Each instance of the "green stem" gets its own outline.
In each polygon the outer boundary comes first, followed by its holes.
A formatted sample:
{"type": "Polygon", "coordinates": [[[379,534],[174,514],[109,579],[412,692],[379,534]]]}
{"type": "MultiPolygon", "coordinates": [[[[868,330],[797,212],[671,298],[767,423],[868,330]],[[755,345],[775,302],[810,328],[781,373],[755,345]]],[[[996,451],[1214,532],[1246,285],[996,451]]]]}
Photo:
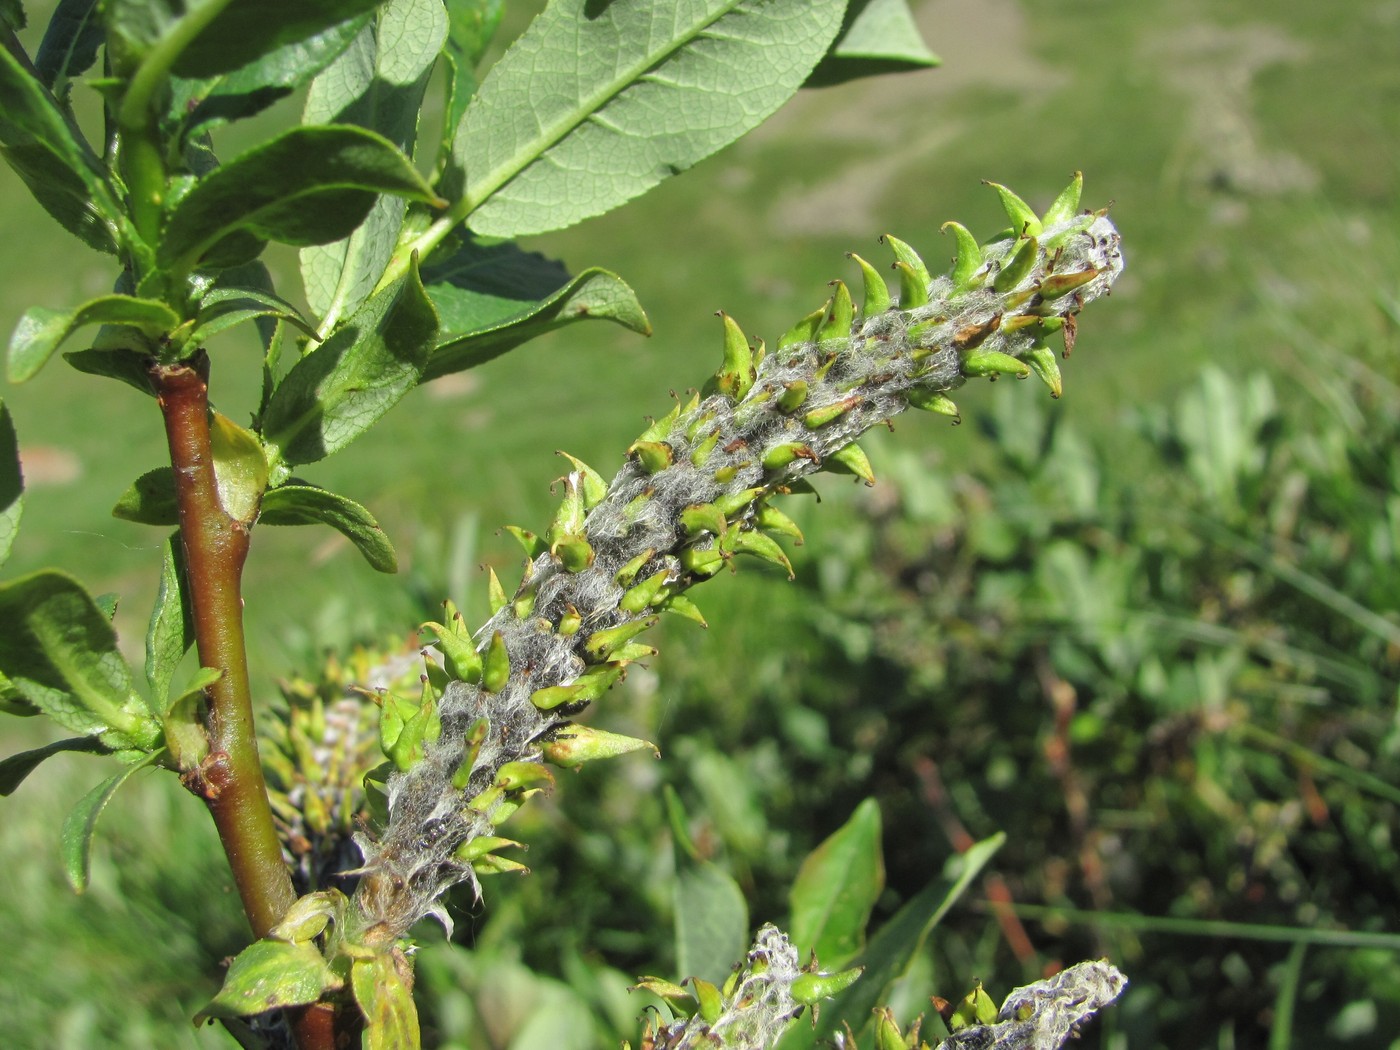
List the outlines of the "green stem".
{"type": "Polygon", "coordinates": [[[221,838],[246,913],[256,936],[263,937],[281,918],[295,897],[274,825],[257,748],[243,632],[240,581],[249,541],[248,526],[229,517],[219,500],[210,441],[206,359],[202,355],[188,363],[153,366],[151,374],[164,419],[174,473],[196,643],[201,666],[221,669],[222,676],[208,691],[207,729],[211,751],[203,767],[187,778],[206,801],[221,838]]]}

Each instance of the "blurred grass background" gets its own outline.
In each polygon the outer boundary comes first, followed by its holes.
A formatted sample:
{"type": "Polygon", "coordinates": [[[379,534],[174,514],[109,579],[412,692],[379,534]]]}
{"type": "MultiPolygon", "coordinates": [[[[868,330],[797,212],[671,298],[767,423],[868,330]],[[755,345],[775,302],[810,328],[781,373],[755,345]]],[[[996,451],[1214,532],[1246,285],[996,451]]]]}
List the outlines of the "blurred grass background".
{"type": "MultiPolygon", "coordinates": [[[[400,575],[377,577],[344,542],[312,529],[261,529],[247,575],[248,629],[258,691],[272,701],[277,677],[314,667],[325,650],[402,636],[450,594],[477,620],[486,614],[483,563],[510,581],[519,555],[500,524],[544,525],[562,447],[607,472],[669,391],[699,384],[719,358],[718,308],[769,340],[819,303],[850,249],[876,259],[889,231],[938,260],[950,252],[937,227],[952,217],[985,235],[1002,224],[989,178],[1042,206],[1080,168],[1091,208],[1113,201],[1129,265],[1111,300],[1088,311],[1060,403],[1035,390],[977,384],[958,398],[970,425],[911,418],[866,445],[883,483],[871,492],[826,482],[821,510],[800,504],[799,583],[753,568],[698,593],[711,630],[664,624],[660,659],[599,708],[599,723],[645,731],[666,754],[572,776],[527,829],[533,877],[497,887],[458,924],[470,957],[429,949],[422,968],[442,1046],[592,1046],[631,1016],[613,994],[620,973],[667,972],[669,863],[658,785],[676,784],[750,894],[755,921],[778,917],[795,861],[871,792],[886,806],[889,914],[952,851],[946,821],[1012,835],[997,869],[1017,902],[1056,908],[1059,919],[1027,922],[1034,955],[1016,952],[990,917],[965,906],[909,980],[906,1010],[931,991],[953,998],[977,975],[998,995],[1054,961],[1110,953],[1136,981],[1122,1010],[1088,1037],[1118,1048],[1213,1046],[1400,1046],[1400,967],[1391,948],[1315,948],[1294,960],[1289,944],[1096,926],[1064,915],[1076,908],[1255,923],[1278,929],[1396,929],[1395,802],[1274,746],[1246,747],[1242,724],[1394,785],[1397,644],[1335,595],[1397,627],[1397,394],[1400,323],[1400,5],[1100,0],[933,0],[914,7],[943,68],[804,93],[751,137],[619,211],[530,243],[574,269],[602,264],[630,281],[654,322],[650,341],[601,325],[579,325],[416,393],[348,452],[305,473],[373,509],[401,550],[400,575]],[[502,1005],[558,997],[597,1022],[578,1043],[532,1030],[502,1005]],[[1131,618],[1146,611],[1202,626],[1183,644],[1131,618]],[[1275,1021],[1290,972],[1297,978],[1293,1027],[1275,1021]]],[[[92,892],[74,899],[59,874],[55,828],[101,773],[81,757],[59,757],[4,803],[0,857],[13,889],[0,909],[0,1013],[15,1047],[222,1046],[187,1023],[241,939],[241,919],[201,809],[166,778],[138,778],[104,817],[92,892]]],[[[107,516],[121,490],[165,455],[158,413],[131,390],[58,365],[5,395],[20,436],[28,497],[9,576],[55,564],[122,598],[117,625],[137,664],[162,536],[107,516]]],[[[64,237],[7,172],[0,173],[0,318],[108,291],[108,262],[64,237]]],[[[250,408],[255,347],[236,338],[213,348],[215,400],[237,420],[250,408]]],[[[47,740],[43,727],[11,721],[5,753],[47,740]]]]}

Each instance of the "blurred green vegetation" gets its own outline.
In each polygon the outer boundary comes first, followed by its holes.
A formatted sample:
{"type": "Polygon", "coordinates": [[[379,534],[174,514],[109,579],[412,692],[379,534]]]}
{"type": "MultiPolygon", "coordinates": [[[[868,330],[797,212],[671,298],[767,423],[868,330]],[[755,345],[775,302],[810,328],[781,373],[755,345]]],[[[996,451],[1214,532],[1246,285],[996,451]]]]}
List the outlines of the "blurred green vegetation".
{"type": "MultiPolygon", "coordinates": [[[[594,723],[656,739],[664,761],[631,758],[562,779],[554,801],[521,814],[532,877],[488,881],[483,905],[462,900],[457,936],[471,956],[433,943],[419,966],[442,1047],[575,1046],[528,1020],[554,1010],[593,1019],[576,1046],[635,1031],[622,986],[639,972],[669,973],[672,858],[660,785],[674,784],[696,818],[695,838],[741,880],[756,922],[779,917],[798,859],[872,793],[885,809],[888,915],[954,852],[958,824],[975,837],[1008,832],[986,892],[1053,911],[1024,919],[1029,946],[1008,939],[992,915],[964,904],[911,973],[896,1005],[908,1017],[980,976],[997,997],[1054,962],[1110,954],[1135,983],[1087,1043],[1111,1047],[1394,1046],[1400,1026],[1400,958],[1388,947],[1291,946],[1196,925],[1192,934],[1111,922],[1113,914],[1244,923],[1294,939],[1322,930],[1396,931],[1400,496],[1400,192],[1400,12],[1392,2],[1091,0],[916,4],[942,69],[807,93],[740,144],[621,210],[532,245],[574,267],[609,266],[635,286],[658,332],[647,342],[599,324],[552,335],[469,374],[436,383],[310,477],[372,507],[406,556],[399,577],[376,577],[343,541],[309,530],[260,530],[248,574],[249,633],[260,690],[354,641],[401,637],[450,594],[478,619],[486,612],[480,561],[509,578],[518,556],[499,524],[543,525],[562,446],[606,472],[670,390],[698,384],[719,358],[718,308],[770,339],[819,302],[850,249],[875,259],[886,229],[938,259],[940,222],[953,217],[986,234],[1000,221],[988,177],[1042,205],[1080,167],[1091,207],[1112,198],[1130,264],[1111,301],[1088,313],[1060,403],[1008,382],[964,392],[964,427],[922,417],[868,443],[882,485],[868,491],[827,482],[822,505],[788,508],[808,532],[795,586],[755,568],[697,593],[712,628],[664,625],[660,658],[600,704],[594,723]],[[1292,1032],[1275,1022],[1293,974],[1292,1032]]],[[[0,1008],[10,1046],[226,1046],[187,1024],[242,936],[242,921],[201,810],[167,778],[140,777],[104,817],[92,891],[73,899],[58,872],[56,825],[98,774],[81,756],[54,759],[3,806],[0,862],[12,888],[0,913],[0,1008]]],[[[164,456],[159,415],[130,390],[55,367],[5,395],[20,436],[29,495],[10,573],[56,564],[122,599],[117,625],[137,662],[162,536],[106,515],[129,481],[164,456]]],[[[2,172],[0,317],[108,290],[106,260],[68,241],[2,172]]],[[[247,412],[255,348],[234,340],[213,348],[215,398],[227,412],[247,412]]],[[[5,753],[42,741],[41,728],[10,721],[5,753]]]]}

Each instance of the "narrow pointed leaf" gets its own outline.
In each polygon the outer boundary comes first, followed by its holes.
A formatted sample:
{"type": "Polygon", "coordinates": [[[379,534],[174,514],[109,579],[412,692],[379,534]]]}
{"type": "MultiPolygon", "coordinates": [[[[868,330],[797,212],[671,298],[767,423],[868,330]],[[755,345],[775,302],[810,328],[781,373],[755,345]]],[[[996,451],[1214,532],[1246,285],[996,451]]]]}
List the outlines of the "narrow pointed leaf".
{"type": "Polygon", "coordinates": [[[57,741],[39,748],[15,754],[0,761],[0,797],[11,795],[32,771],[45,760],[53,755],[66,752],[110,754],[110,750],[94,737],[76,737],[57,741]]]}
{"type": "Polygon", "coordinates": [[[114,253],[120,240],[122,210],[101,163],[53,97],[7,47],[0,48],[0,152],[42,206],[58,222],[92,248],[114,253]]]}
{"type": "Polygon", "coordinates": [[[487,247],[470,241],[447,262],[433,265],[424,271],[424,283],[441,317],[441,333],[425,373],[425,380],[476,367],[539,335],[579,320],[606,319],[647,336],[651,331],[650,324],[632,289],[620,278],[606,270],[590,268],[571,278],[564,266],[535,253],[524,252],[511,242],[487,247]]]}
{"type": "Polygon", "coordinates": [[[795,92],[837,36],[844,0],[689,0],[668,4],[613,3],[597,10],[592,0],[557,0],[543,11],[487,76],[455,134],[445,194],[463,199],[471,228],[482,235],[515,236],[561,228],[613,208],[701,160],[756,126],[795,92]]]}
{"type": "Polygon", "coordinates": [[[175,533],[168,538],[163,548],[161,578],[146,637],[145,674],[156,708],[165,710],[172,675],[194,640],[194,629],[185,579],[184,550],[179,534],[175,533]]]}
{"type": "Polygon", "coordinates": [[[18,531],[23,509],[23,480],[18,451],[17,437],[10,412],[0,399],[0,566],[6,561],[18,531]]]}
{"type": "Polygon", "coordinates": [[[861,803],[848,821],[804,859],[790,893],[791,918],[789,931],[792,942],[804,958],[813,950],[825,968],[839,968],[855,956],[863,945],[865,929],[872,909],[884,886],[880,810],[873,798],[861,803]]]}
{"type": "Polygon", "coordinates": [[[415,269],[368,300],[343,328],[293,367],[274,393],[262,418],[264,438],[288,465],[313,462],[339,450],[366,430],[418,383],[437,332],[437,316],[420,283],[415,269]]]}
{"type": "Polygon", "coordinates": [[[851,0],[840,35],[828,54],[813,72],[805,86],[827,86],[862,77],[904,71],[912,71],[939,65],[941,61],[928,47],[922,38],[907,0],[851,0]]]}
{"type": "Polygon", "coordinates": [[[81,75],[95,63],[98,50],[103,41],[104,31],[96,0],[60,0],[50,20],[35,57],[35,66],[45,86],[52,90],[58,88],[60,83],[81,75]]]}
{"type": "MultiPolygon", "coordinates": [[[[305,124],[351,124],[377,132],[409,156],[414,150],[419,112],[428,78],[447,33],[448,19],[441,0],[392,0],[381,7],[348,50],[311,84],[302,118],[305,124]]],[[[393,254],[407,209],[403,197],[381,195],[362,223],[347,238],[328,244],[307,246],[300,254],[301,271],[311,309],[322,319],[322,332],[332,331],[337,320],[351,313],[370,295],[393,254]]]]}
{"type": "Polygon", "coordinates": [[[722,981],[736,960],[742,958],[747,947],[749,928],[747,905],[740,887],[730,875],[709,861],[684,866],[676,879],[674,894],[677,970],[686,977],[698,977],[718,983],[722,981]]]}
{"type": "Polygon", "coordinates": [[[458,0],[448,5],[449,28],[446,52],[450,71],[450,89],[444,126],[449,135],[458,125],[478,86],[476,69],[496,32],[505,8],[505,0],[458,0]]]}
{"type": "Polygon", "coordinates": [[[60,838],[62,858],[66,876],[75,891],[81,893],[86,889],[89,879],[91,848],[98,818],[117,791],[133,774],[154,760],[158,752],[152,752],[100,784],[81,799],[65,819],[60,838]]]}
{"type": "MultiPolygon", "coordinates": [[[[372,10],[381,0],[301,0],[290,6],[282,0],[232,0],[191,38],[172,67],[175,74],[182,76],[202,76],[233,71],[286,44],[306,39],[353,16],[372,10]]],[[[132,3],[123,6],[146,6],[132,3]]]]}
{"type": "Polygon", "coordinates": [[[91,348],[85,350],[65,352],[62,357],[70,366],[82,373],[116,379],[149,396],[155,396],[150,381],[149,366],[153,358],[128,349],[105,349],[91,348]]]}
{"type": "Polygon", "coordinates": [[[192,345],[202,345],[214,336],[239,324],[264,318],[286,321],[307,335],[315,337],[316,331],[295,306],[275,294],[255,289],[237,288],[219,288],[210,292],[201,302],[194,329],[187,341],[192,345]]]}
{"type": "Polygon", "coordinates": [[[374,517],[366,508],[351,500],[322,488],[306,484],[288,484],[268,491],[263,499],[259,523],[270,525],[292,525],[325,524],[342,533],[353,543],[373,568],[384,573],[397,572],[396,554],[392,545],[374,517]]]}
{"type": "Polygon", "coordinates": [[[268,240],[300,246],[330,242],[349,235],[363,220],[381,192],[427,202],[437,199],[406,156],[384,137],[351,125],[297,127],[231,160],[200,180],[174,207],[158,252],[160,264],[188,270],[203,261],[225,266],[251,258],[268,240]]]}
{"type": "Polygon", "coordinates": [[[129,668],[118,649],[110,619],[75,579],[54,571],[42,571],[0,586],[0,662],[0,672],[21,697],[69,730],[81,735],[96,735],[112,750],[150,750],[159,738],[159,727],[146,704],[135,692],[129,668]]]}
{"type": "Polygon", "coordinates": [[[108,324],[135,328],[152,341],[178,326],[180,319],[165,303],[125,295],[113,294],[90,300],[74,310],[58,311],[35,306],[26,311],[15,328],[9,344],[8,375],[11,382],[21,383],[35,375],[64,341],[80,328],[95,324],[108,324]]]}

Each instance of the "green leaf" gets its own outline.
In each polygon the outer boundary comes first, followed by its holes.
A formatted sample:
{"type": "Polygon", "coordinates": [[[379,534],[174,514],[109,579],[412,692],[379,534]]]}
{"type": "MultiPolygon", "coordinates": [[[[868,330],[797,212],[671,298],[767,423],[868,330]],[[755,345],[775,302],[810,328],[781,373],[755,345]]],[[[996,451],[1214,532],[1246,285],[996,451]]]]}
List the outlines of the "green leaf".
{"type": "Polygon", "coordinates": [[[254,115],[290,94],[326,68],[342,54],[369,21],[370,13],[361,12],[312,36],[289,43],[266,53],[256,60],[230,73],[216,76],[201,76],[197,79],[174,78],[168,112],[181,123],[186,139],[196,131],[254,115]]]}
{"type": "Polygon", "coordinates": [[[73,369],[88,374],[112,378],[127,384],[147,395],[155,396],[150,381],[149,366],[154,357],[125,349],[89,349],[64,353],[63,358],[73,369]]]}
{"type": "Polygon", "coordinates": [[[442,334],[425,371],[425,380],[476,367],[537,336],[578,320],[609,319],[635,332],[650,335],[651,325],[633,291],[622,279],[604,269],[590,268],[571,279],[563,266],[536,253],[523,252],[513,242],[487,246],[471,241],[444,263],[436,264],[423,273],[427,291],[439,312],[442,334]]]}
{"type": "Polygon", "coordinates": [[[865,969],[861,980],[824,1007],[818,1026],[793,1025],[778,1043],[779,1050],[802,1050],[834,1037],[843,1019],[854,1025],[859,1043],[868,1043],[875,1021],[874,1008],[888,1000],[892,984],[905,973],[914,957],[919,953],[930,931],[939,923],[1006,840],[1004,833],[999,833],[975,844],[965,852],[950,859],[943,875],[935,879],[900,908],[898,912],[875,933],[864,952],[855,961],[865,969]]]}
{"type": "Polygon", "coordinates": [[[370,298],[332,337],[293,366],[271,398],[262,420],[263,437],[285,466],[313,462],[339,450],[370,427],[419,381],[436,335],[438,319],[414,265],[409,273],[370,298]]]}
{"type": "Polygon", "coordinates": [[[188,339],[189,345],[203,345],[214,336],[239,324],[264,318],[285,320],[309,336],[315,337],[316,331],[295,306],[273,293],[250,288],[225,287],[212,289],[201,301],[194,328],[188,339]]]}
{"type": "Polygon", "coordinates": [[[478,82],[475,71],[495,34],[505,7],[504,0],[459,0],[448,5],[449,27],[445,55],[449,68],[449,87],[444,124],[450,138],[451,131],[457,127],[466,108],[477,90],[478,82]]]}
{"type": "Polygon", "coordinates": [[[183,545],[178,533],[174,533],[164,543],[161,575],[158,592],[149,622],[146,638],[145,674],[155,706],[160,710],[166,710],[170,683],[175,671],[195,638],[188,593],[185,586],[186,574],[183,545]]]}
{"type": "Polygon", "coordinates": [[[34,306],[22,314],[9,343],[8,376],[11,382],[21,383],[35,375],[64,341],[81,327],[94,324],[106,324],[138,330],[145,339],[153,342],[176,328],[181,320],[165,303],[119,294],[112,294],[93,299],[70,311],[60,311],[34,306]]]}
{"type": "Polygon", "coordinates": [[[362,1039],[363,1050],[417,1050],[421,1045],[418,1019],[412,993],[389,954],[378,954],[370,958],[356,959],[351,967],[351,982],[354,995],[365,1020],[365,1030],[362,1039]]]}
{"type": "Polygon", "coordinates": [[[116,518],[140,524],[160,526],[173,526],[179,524],[178,509],[173,468],[166,466],[155,468],[140,476],[119,498],[111,513],[116,518]]]}
{"type": "Polygon", "coordinates": [[[77,581],[57,571],[42,571],[0,586],[0,662],[0,671],[23,698],[77,735],[96,735],[112,750],[150,750],[159,740],[160,728],[148,707],[134,691],[130,669],[119,651],[110,620],[77,581]]]}
{"type": "Polygon", "coordinates": [[[845,0],[680,0],[674,4],[614,3],[601,7],[593,0],[554,0],[495,65],[468,108],[454,136],[451,163],[443,182],[445,196],[462,198],[456,209],[480,235],[513,236],[558,229],[612,209],[718,150],[757,125],[793,95],[837,36],[845,0]]]}
{"type": "Polygon", "coordinates": [[[7,47],[0,48],[0,152],[40,203],[58,222],[92,248],[113,253],[121,242],[122,212],[115,192],[98,157],[92,152],[69,117],[59,107],[54,98],[7,47]]]}
{"type": "Polygon", "coordinates": [[[397,571],[396,553],[382,529],[369,511],[357,503],[325,489],[303,483],[282,485],[265,493],[259,520],[261,524],[287,526],[291,525],[326,524],[345,535],[355,545],[372,567],[381,572],[392,573],[397,571]]]}
{"type": "Polygon", "coordinates": [[[813,950],[825,969],[839,969],[861,950],[870,913],[885,884],[881,845],[881,818],[877,801],[868,798],[859,805],[849,820],[804,859],[790,893],[791,918],[789,936],[804,959],[813,950]]]}
{"type": "Polygon", "coordinates": [[[941,64],[941,60],[925,44],[906,0],[852,0],[847,11],[842,31],[830,52],[816,68],[805,86],[812,87],[832,85],[867,76],[923,69],[941,64]]]}
{"type": "MultiPolygon", "coordinates": [[[[302,122],[352,124],[379,133],[408,155],[412,153],[424,91],[447,32],[447,15],[440,0],[390,0],[344,55],[311,84],[302,122]]],[[[381,196],[364,220],[349,237],[331,244],[304,247],[299,258],[310,307],[322,318],[321,331],[328,334],[342,317],[352,313],[369,296],[391,259],[404,221],[406,202],[400,197],[381,196]]]]}
{"type": "Polygon", "coordinates": [[[687,977],[698,977],[716,983],[722,982],[737,960],[742,959],[748,946],[749,928],[747,905],[740,887],[730,875],[709,861],[686,865],[679,872],[674,889],[676,952],[678,973],[687,977]]]}
{"type": "Polygon", "coordinates": [[[341,983],[330,969],[314,943],[264,939],[247,946],[231,963],[220,991],[196,1016],[195,1023],[199,1024],[208,1018],[249,1016],[276,1009],[313,1003],[326,991],[338,987],[341,983]]]}
{"type": "Polygon", "coordinates": [[[220,266],[247,261],[269,240],[300,246],[330,242],[346,236],[364,219],[379,193],[391,193],[430,203],[437,198],[405,155],[380,135],[352,126],[297,127],[231,160],[200,180],[174,207],[158,251],[159,264],[188,271],[203,261],[220,266]]]}
{"type": "Polygon", "coordinates": [[[83,74],[95,62],[98,50],[104,39],[104,29],[96,0],[61,0],[50,20],[35,57],[35,67],[45,85],[63,97],[66,81],[83,74]]]}
{"type": "Polygon", "coordinates": [[[9,410],[0,399],[0,566],[7,560],[17,533],[23,509],[23,481],[16,434],[9,410]]]}
{"type": "Polygon", "coordinates": [[[58,741],[39,748],[19,753],[0,760],[0,797],[11,795],[32,771],[45,760],[55,754],[66,752],[95,753],[111,753],[109,749],[93,737],[76,737],[58,741]]]}
{"type": "Polygon", "coordinates": [[[65,873],[74,890],[80,894],[86,889],[89,879],[91,847],[98,818],[116,792],[133,774],[153,761],[160,752],[156,751],[148,754],[100,784],[81,799],[66,818],[61,833],[60,844],[65,873]]]}

